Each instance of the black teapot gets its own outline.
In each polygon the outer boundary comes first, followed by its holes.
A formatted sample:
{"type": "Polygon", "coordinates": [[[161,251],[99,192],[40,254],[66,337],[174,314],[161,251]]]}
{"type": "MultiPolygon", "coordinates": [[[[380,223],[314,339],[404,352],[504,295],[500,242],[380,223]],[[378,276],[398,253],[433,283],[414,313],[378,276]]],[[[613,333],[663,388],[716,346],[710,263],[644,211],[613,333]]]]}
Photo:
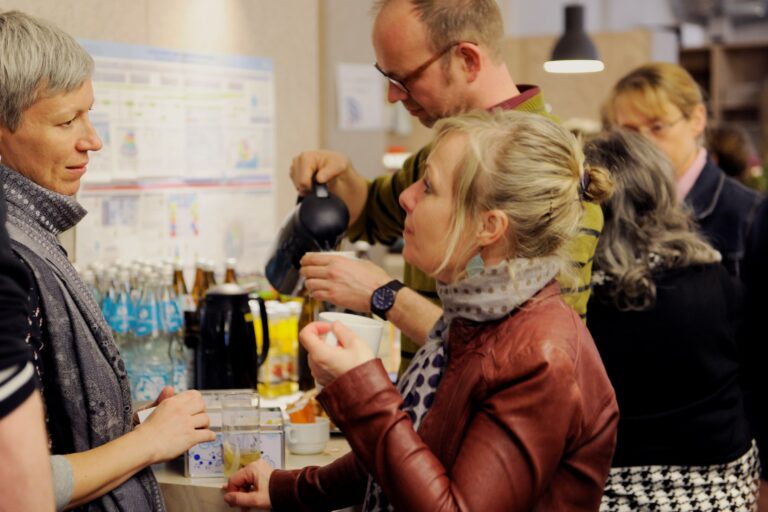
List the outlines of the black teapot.
{"type": "Polygon", "coordinates": [[[257,388],[258,368],[265,360],[269,351],[269,335],[267,314],[263,299],[258,298],[263,337],[261,354],[258,353],[252,313],[247,292],[237,284],[228,283],[216,286],[208,290],[203,300],[200,321],[200,342],[197,348],[195,363],[196,389],[220,389],[257,388]]]}
{"type": "Polygon", "coordinates": [[[319,184],[313,177],[313,191],[303,198],[299,197],[299,204],[283,223],[266,266],[265,273],[271,285],[281,294],[297,295],[303,284],[299,274],[301,258],[308,252],[334,250],[344,237],[349,221],[349,212],[344,202],[329,191],[326,184],[319,184]]]}

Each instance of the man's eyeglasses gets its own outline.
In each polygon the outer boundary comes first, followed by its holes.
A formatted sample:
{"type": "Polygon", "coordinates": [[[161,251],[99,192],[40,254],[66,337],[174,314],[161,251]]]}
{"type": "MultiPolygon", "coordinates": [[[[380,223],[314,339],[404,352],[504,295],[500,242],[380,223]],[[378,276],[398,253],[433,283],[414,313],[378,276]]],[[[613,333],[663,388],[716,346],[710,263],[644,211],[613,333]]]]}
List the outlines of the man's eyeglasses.
{"type": "Polygon", "coordinates": [[[418,78],[428,67],[442,57],[460,42],[456,42],[451,44],[447,47],[432,57],[413,71],[407,74],[403,78],[398,78],[386,72],[379,67],[378,63],[374,64],[375,68],[393,85],[407,94],[410,94],[407,84],[418,78]]]}
{"type": "Polygon", "coordinates": [[[636,126],[626,125],[621,127],[641,134],[647,136],[657,137],[662,136],[672,127],[688,117],[684,115],[682,115],[674,121],[670,122],[667,122],[659,120],[643,125],[636,126]]]}

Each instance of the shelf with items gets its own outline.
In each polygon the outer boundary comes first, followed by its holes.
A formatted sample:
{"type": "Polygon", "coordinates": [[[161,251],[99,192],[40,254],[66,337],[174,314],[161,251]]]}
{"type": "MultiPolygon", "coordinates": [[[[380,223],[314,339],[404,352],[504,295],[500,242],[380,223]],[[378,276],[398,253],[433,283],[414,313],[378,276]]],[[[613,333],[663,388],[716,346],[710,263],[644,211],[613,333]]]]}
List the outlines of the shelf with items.
{"type": "Polygon", "coordinates": [[[714,122],[731,122],[742,126],[751,134],[763,159],[768,158],[768,107],[764,98],[768,95],[768,41],[722,44],[715,44],[705,47],[681,49],[679,55],[681,65],[688,70],[705,92],[708,101],[709,113],[714,122]]]}

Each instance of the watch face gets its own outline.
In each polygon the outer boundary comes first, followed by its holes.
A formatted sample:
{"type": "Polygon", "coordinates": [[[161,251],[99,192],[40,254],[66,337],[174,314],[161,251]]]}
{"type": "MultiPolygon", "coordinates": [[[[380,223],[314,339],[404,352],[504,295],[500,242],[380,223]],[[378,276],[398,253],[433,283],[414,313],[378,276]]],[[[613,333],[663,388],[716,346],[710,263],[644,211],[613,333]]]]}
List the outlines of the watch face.
{"type": "Polygon", "coordinates": [[[391,289],[387,287],[382,287],[375,291],[372,297],[372,304],[374,308],[386,312],[393,306],[395,298],[395,292],[391,289]]]}

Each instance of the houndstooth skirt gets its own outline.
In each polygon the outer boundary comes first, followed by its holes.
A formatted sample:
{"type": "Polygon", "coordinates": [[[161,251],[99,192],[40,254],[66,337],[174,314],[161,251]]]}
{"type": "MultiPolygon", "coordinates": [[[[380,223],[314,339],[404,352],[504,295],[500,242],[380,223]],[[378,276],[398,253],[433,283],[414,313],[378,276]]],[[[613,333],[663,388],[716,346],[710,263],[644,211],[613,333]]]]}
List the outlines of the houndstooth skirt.
{"type": "Polygon", "coordinates": [[[760,476],[760,467],[757,448],[753,440],[752,447],[743,455],[731,463],[708,466],[637,466],[611,468],[599,512],[676,512],[680,511],[743,512],[752,512],[756,510],[760,476]]]}

